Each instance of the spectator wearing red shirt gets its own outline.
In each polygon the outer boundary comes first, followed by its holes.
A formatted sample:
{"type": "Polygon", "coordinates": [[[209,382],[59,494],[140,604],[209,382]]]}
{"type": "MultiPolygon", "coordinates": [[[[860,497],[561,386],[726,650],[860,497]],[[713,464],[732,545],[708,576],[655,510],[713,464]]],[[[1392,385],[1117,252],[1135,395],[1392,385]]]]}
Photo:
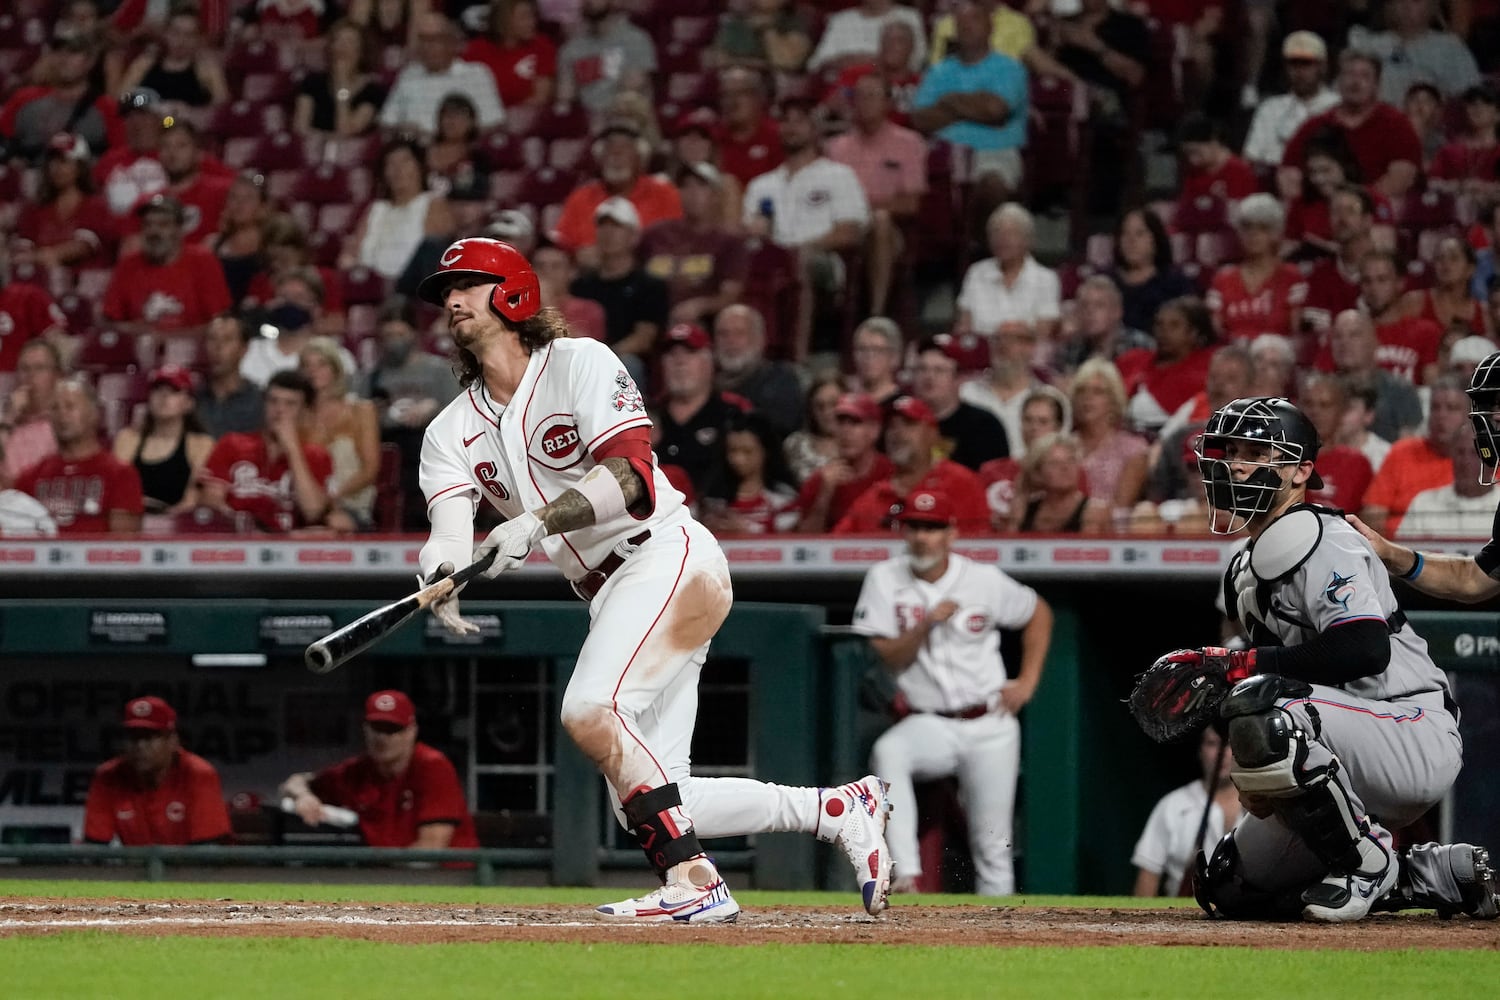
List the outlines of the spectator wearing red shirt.
{"type": "Polygon", "coordinates": [[[1435,380],[1432,389],[1426,436],[1402,438],[1394,443],[1365,494],[1365,506],[1359,517],[1374,530],[1388,536],[1395,534],[1413,498],[1422,491],[1452,484],[1451,452],[1465,440],[1459,436],[1470,409],[1464,384],[1454,376],[1444,375],[1435,380]]]}
{"type": "Polygon", "coordinates": [[[1441,329],[1445,339],[1450,335],[1489,337],[1491,330],[1484,304],[1472,296],[1472,284],[1477,264],[1476,250],[1460,236],[1447,236],[1440,240],[1432,257],[1434,283],[1430,288],[1409,290],[1401,297],[1401,310],[1405,315],[1430,321],[1441,329]]]}
{"type": "Polygon", "coordinates": [[[803,484],[797,502],[801,515],[797,530],[803,533],[822,534],[843,518],[855,501],[875,484],[888,478],[893,470],[890,460],[877,449],[883,423],[881,407],[873,397],[860,393],[845,393],[838,401],[835,412],[836,457],[813,471],[803,484]]]}
{"type": "Polygon", "coordinates": [[[141,227],[141,250],[123,256],[105,292],[101,313],[121,331],[132,334],[198,335],[213,317],[230,309],[231,299],[218,258],[202,244],[184,244],[185,209],[176,199],[166,195],[154,195],[136,211],[141,227]]]}
{"type": "Polygon", "coordinates": [[[1365,493],[1373,478],[1374,471],[1368,458],[1358,449],[1337,443],[1340,436],[1340,427],[1350,399],[1347,383],[1336,375],[1316,374],[1307,379],[1298,398],[1298,406],[1314,426],[1323,445],[1316,456],[1315,468],[1323,483],[1322,489],[1308,492],[1308,502],[1337,508],[1352,513],[1357,513],[1363,506],[1365,493]]]}
{"type": "Polygon", "coordinates": [[[1179,148],[1186,168],[1180,180],[1178,206],[1189,205],[1201,198],[1210,198],[1233,203],[1256,192],[1260,187],[1253,168],[1224,143],[1221,129],[1217,122],[1203,114],[1191,114],[1178,127],[1179,148]]]}
{"type": "Polygon", "coordinates": [[[901,229],[915,220],[919,202],[927,190],[927,143],[920,134],[891,121],[892,94],[888,83],[872,73],[858,80],[852,87],[852,129],[828,142],[823,153],[828,159],[850,166],[864,189],[872,214],[866,242],[870,301],[868,310],[877,316],[884,313],[896,265],[905,247],[901,229]]]}
{"type": "Polygon", "coordinates": [[[1351,184],[1338,189],[1329,199],[1330,224],[1336,251],[1334,255],[1320,260],[1308,271],[1306,296],[1301,314],[1301,326],[1317,334],[1304,345],[1303,361],[1311,360],[1314,348],[1326,348],[1326,333],[1338,313],[1357,307],[1359,299],[1359,263],[1374,246],[1371,236],[1375,206],[1371,192],[1351,184]]]}
{"type": "Polygon", "coordinates": [[[889,100],[889,117],[896,125],[909,126],[913,98],[921,80],[921,73],[913,71],[911,62],[916,40],[910,24],[892,19],[881,28],[879,46],[874,61],[847,67],[841,71],[823,98],[823,103],[831,107],[842,118],[852,118],[856,84],[867,77],[874,76],[885,84],[889,100]]]}
{"type": "Polygon", "coordinates": [[[294,774],[283,783],[278,793],[293,798],[298,816],[313,827],[322,823],[324,803],[352,810],[358,814],[360,831],[367,846],[418,849],[474,848],[480,846],[455,768],[439,750],[419,741],[415,707],[408,695],[395,689],[374,692],[365,701],[363,730],[365,751],[320,771],[294,774]]]}
{"type": "Polygon", "coordinates": [[[62,535],[91,534],[132,534],[139,530],[144,507],[140,477],[133,466],[120,462],[100,446],[100,408],[91,388],[78,379],[66,379],[57,385],[50,419],[58,450],[20,474],[14,487],[36,498],[47,508],[62,535]]]}
{"type": "Polygon", "coordinates": [[[8,280],[6,253],[0,248],[0,372],[14,372],[17,368],[21,350],[27,343],[42,337],[66,355],[69,343],[67,318],[46,290],[38,284],[8,280]]]}
{"type": "Polygon", "coordinates": [[[1497,126],[1500,122],[1500,89],[1488,82],[1470,88],[1462,95],[1468,129],[1463,137],[1440,148],[1430,165],[1428,173],[1428,187],[1433,190],[1453,192],[1483,201],[1493,199],[1500,191],[1500,139],[1497,135],[1497,126]]]}
{"type": "Polygon", "coordinates": [[[937,418],[926,404],[912,396],[900,396],[890,406],[885,435],[886,453],[892,465],[891,474],[865,491],[834,526],[834,534],[861,533],[888,533],[897,530],[906,497],[918,490],[944,493],[952,500],[957,528],[967,534],[983,534],[989,529],[989,511],[981,482],[975,473],[947,459],[934,460],[939,434],[937,418]]]}
{"type": "Polygon", "coordinates": [[[536,0],[508,0],[492,4],[489,22],[489,36],[472,38],[461,53],[461,59],[486,65],[494,77],[497,91],[503,106],[509,108],[525,105],[543,106],[553,98],[557,73],[557,49],[553,41],[539,30],[536,0]]]}
{"type": "Polygon", "coordinates": [[[1195,394],[1204,388],[1216,338],[1212,316],[1202,301],[1193,296],[1184,296],[1166,302],[1158,309],[1153,329],[1157,350],[1139,349],[1124,353],[1115,362],[1124,381],[1129,402],[1127,412],[1130,424],[1138,431],[1154,431],[1195,394]]]}
{"type": "Polygon", "coordinates": [[[1254,194],[1239,202],[1233,214],[1243,256],[1241,263],[1225,265],[1218,269],[1206,298],[1216,328],[1225,339],[1250,341],[1264,332],[1290,336],[1298,329],[1297,315],[1306,296],[1306,281],[1297,266],[1282,261],[1278,253],[1286,216],[1279,202],[1269,194],[1254,194]]]}
{"type": "Polygon", "coordinates": [[[20,348],[14,370],[19,379],[4,401],[0,416],[0,431],[5,437],[4,479],[13,481],[31,466],[57,451],[50,418],[57,386],[63,375],[64,366],[59,348],[46,339],[33,339],[20,348]]]}
{"type": "Polygon", "coordinates": [[[681,218],[659,222],[645,229],[638,252],[646,273],[667,283],[671,321],[706,324],[720,311],[741,300],[748,275],[749,260],[744,239],[725,231],[722,225],[724,206],[723,175],[707,161],[682,165],[676,173],[682,208],[681,218]]]}
{"type": "Polygon", "coordinates": [[[767,112],[768,96],[766,81],[756,72],[740,67],[732,67],[720,73],[719,86],[721,120],[713,135],[719,149],[719,168],[745,186],[757,176],[768,172],[780,165],[784,157],[778,124],[767,112]]]}
{"type": "MultiPolygon", "coordinates": [[[[1403,279],[1394,255],[1387,251],[1371,250],[1360,262],[1360,286],[1362,307],[1373,323],[1378,341],[1377,362],[1380,367],[1409,382],[1425,385],[1435,373],[1443,331],[1432,319],[1408,315],[1402,303],[1403,279]]],[[[1331,372],[1334,368],[1331,348],[1327,348],[1318,356],[1316,368],[1331,372]]]]}
{"type": "Polygon", "coordinates": [[[1410,122],[1402,112],[1378,99],[1381,64],[1377,58],[1347,49],[1340,58],[1340,70],[1336,83],[1341,103],[1332,109],[1305,122],[1288,142],[1278,174],[1278,182],[1283,198],[1291,199],[1300,189],[1303,148],[1310,138],[1324,128],[1331,126],[1343,133],[1366,181],[1388,197],[1397,198],[1406,194],[1418,180],[1423,159],[1421,142],[1410,122]]]}
{"type": "MultiPolygon", "coordinates": [[[[1021,406],[1021,432],[1016,453],[1021,456],[1043,437],[1067,432],[1069,422],[1068,401],[1061,391],[1050,385],[1039,385],[1026,393],[1021,406]]],[[[984,487],[990,513],[992,530],[1008,531],[1017,511],[1018,494],[1023,492],[1020,458],[1007,456],[986,462],[976,470],[984,487]]],[[[1080,474],[1080,481],[1085,484],[1088,476],[1080,474]]]]}
{"type": "Polygon", "coordinates": [[[596,239],[595,216],[601,205],[610,198],[623,197],[635,207],[641,227],[681,217],[682,209],[678,190],[670,180],[644,173],[650,154],[649,145],[632,123],[614,121],[605,126],[594,145],[594,157],[598,164],[599,176],[572,191],[564,202],[561,215],[552,234],[553,241],[574,253],[583,253],[585,264],[592,264],[596,239]]]}
{"type": "Polygon", "coordinates": [[[87,843],[108,844],[117,839],[124,846],[170,845],[178,846],[229,841],[231,828],[218,773],[211,763],[181,747],[175,710],[159,696],[144,696],[127,701],[124,714],[125,752],[97,767],[86,798],[83,838],[87,843]]]}
{"type": "Polygon", "coordinates": [[[110,211],[117,217],[128,215],[146,198],[165,189],[169,180],[157,157],[167,117],[160,95],[148,88],[137,88],[119,99],[118,113],[123,123],[124,142],[112,142],[93,167],[94,184],[105,199],[110,211]]]}
{"type": "Polygon", "coordinates": [[[1389,199],[1380,193],[1363,185],[1360,169],[1348,148],[1342,132],[1325,127],[1323,131],[1311,137],[1304,148],[1303,174],[1300,194],[1288,204],[1286,238],[1303,244],[1295,253],[1298,257],[1319,259],[1326,254],[1337,252],[1338,246],[1332,234],[1331,204],[1335,194],[1346,185],[1353,185],[1366,191],[1372,200],[1372,216],[1375,223],[1389,226],[1394,218],[1394,210],[1389,199]]]}
{"type": "Polygon", "coordinates": [[[327,488],[333,465],[326,449],[301,441],[299,426],[314,402],[314,388],[299,371],[287,369],[271,375],[264,394],[264,428],[258,433],[229,433],[221,437],[205,461],[201,480],[202,498],[205,506],[230,514],[241,511],[250,513],[261,530],[281,534],[324,523],[331,509],[327,488]]]}
{"type": "Polygon", "coordinates": [[[9,152],[29,160],[37,157],[57,132],[71,132],[82,136],[92,149],[119,146],[125,139],[113,97],[102,95],[92,88],[91,80],[96,54],[91,36],[79,33],[60,40],[58,50],[52,61],[53,79],[50,85],[23,87],[15,91],[0,109],[0,135],[8,140],[9,152]]]}
{"type": "Polygon", "coordinates": [[[48,269],[64,266],[100,266],[113,261],[116,238],[116,224],[103,200],[94,194],[90,170],[90,150],[83,137],[68,133],[59,133],[49,142],[41,173],[41,183],[36,199],[23,205],[17,220],[16,235],[32,243],[37,264],[48,269]]]}
{"type": "MultiPolygon", "coordinates": [[[[183,240],[189,244],[202,243],[217,232],[233,176],[216,161],[208,162],[202,149],[199,131],[190,121],[177,121],[161,136],[158,160],[167,177],[167,186],[161,193],[173,197],[182,205],[184,213],[183,240]]],[[[133,220],[121,220],[121,231],[126,234],[137,228],[133,220]]],[[[125,249],[135,249],[129,240],[125,249]]]]}

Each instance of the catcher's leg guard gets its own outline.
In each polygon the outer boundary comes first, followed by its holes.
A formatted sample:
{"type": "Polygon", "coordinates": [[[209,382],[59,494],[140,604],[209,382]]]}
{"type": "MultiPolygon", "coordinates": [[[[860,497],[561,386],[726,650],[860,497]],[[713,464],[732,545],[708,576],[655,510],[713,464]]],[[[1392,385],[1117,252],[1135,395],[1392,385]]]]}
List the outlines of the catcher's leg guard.
{"type": "Polygon", "coordinates": [[[658,876],[665,882],[669,870],[678,863],[704,855],[704,850],[690,825],[684,829],[673,818],[673,811],[680,815],[681,800],[677,783],[671,783],[652,789],[639,791],[621,803],[626,822],[658,876]]]}
{"type": "Polygon", "coordinates": [[[1317,711],[1307,706],[1315,731],[1306,733],[1291,714],[1276,704],[1279,700],[1307,695],[1312,690],[1306,683],[1271,675],[1257,675],[1236,686],[1219,710],[1228,723],[1229,741],[1237,762],[1230,775],[1240,792],[1270,799],[1278,817],[1298,834],[1329,871],[1329,877],[1303,894],[1307,917],[1338,922],[1365,917],[1374,901],[1394,886],[1397,875],[1393,857],[1375,837],[1338,777],[1340,761],[1317,742],[1317,711]]]}
{"type": "Polygon", "coordinates": [[[1211,860],[1200,850],[1197,856],[1194,893],[1197,902],[1210,917],[1243,920],[1271,920],[1284,921],[1297,919],[1302,910],[1301,887],[1273,891],[1260,888],[1246,880],[1234,834],[1232,830],[1217,843],[1211,860]]]}

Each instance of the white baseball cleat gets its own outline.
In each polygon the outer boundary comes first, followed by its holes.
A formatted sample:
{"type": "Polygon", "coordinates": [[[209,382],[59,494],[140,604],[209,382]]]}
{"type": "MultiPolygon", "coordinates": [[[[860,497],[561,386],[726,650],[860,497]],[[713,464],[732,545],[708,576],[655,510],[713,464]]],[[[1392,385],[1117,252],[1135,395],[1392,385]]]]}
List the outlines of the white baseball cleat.
{"type": "Polygon", "coordinates": [[[595,910],[603,918],[638,922],[731,923],[737,920],[740,908],[715,868],[705,857],[681,863],[669,871],[667,884],[643,896],[600,906],[595,910]]]}
{"type": "Polygon", "coordinates": [[[1369,841],[1377,846],[1385,863],[1381,871],[1372,873],[1363,871],[1346,874],[1331,873],[1322,880],[1302,893],[1303,916],[1312,921],[1333,923],[1358,921],[1366,917],[1377,902],[1397,887],[1399,868],[1396,858],[1372,836],[1369,841]]]}
{"type": "Polygon", "coordinates": [[[819,839],[837,844],[847,856],[860,881],[864,907],[869,914],[876,915],[887,909],[891,887],[892,862],[884,837],[884,831],[892,808],[887,796],[889,785],[874,775],[868,775],[858,781],[823,790],[820,803],[819,839]]]}

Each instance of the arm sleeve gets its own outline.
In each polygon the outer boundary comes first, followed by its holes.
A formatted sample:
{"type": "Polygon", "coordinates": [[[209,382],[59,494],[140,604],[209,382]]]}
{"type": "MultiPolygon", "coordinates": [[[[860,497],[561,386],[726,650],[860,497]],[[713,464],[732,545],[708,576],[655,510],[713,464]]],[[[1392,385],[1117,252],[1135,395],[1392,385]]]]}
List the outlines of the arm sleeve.
{"type": "Polygon", "coordinates": [[[1256,665],[1261,672],[1279,674],[1313,683],[1335,686],[1380,673],[1387,667],[1390,657],[1390,632],[1384,620],[1360,619],[1326,630],[1305,643],[1289,647],[1257,647],[1256,665]]]}
{"type": "Polygon", "coordinates": [[[220,776],[211,768],[195,775],[193,800],[191,804],[188,840],[190,844],[208,843],[231,837],[232,829],[223,797],[220,776]]]}
{"type": "Polygon", "coordinates": [[[440,499],[429,507],[431,526],[429,537],[419,553],[419,569],[424,579],[431,577],[438,567],[450,561],[456,569],[468,564],[473,551],[475,502],[472,494],[462,494],[456,491],[440,499]]]}
{"type": "Polygon", "coordinates": [[[113,816],[114,811],[112,799],[106,782],[102,780],[101,771],[96,770],[92,780],[86,797],[83,839],[90,843],[108,844],[114,839],[115,831],[113,816]]]}
{"type": "Polygon", "coordinates": [[[455,771],[451,763],[439,753],[434,752],[433,756],[425,758],[418,776],[419,793],[417,797],[415,822],[419,826],[430,823],[449,823],[457,825],[468,815],[468,809],[455,771]]]}
{"type": "Polygon", "coordinates": [[[1019,629],[1028,624],[1036,611],[1039,596],[1033,589],[1013,579],[1002,571],[995,569],[997,584],[994,593],[996,626],[1005,629],[1019,629]]]}
{"type": "Polygon", "coordinates": [[[1490,539],[1481,551],[1474,557],[1476,563],[1483,572],[1492,578],[1500,579],[1497,575],[1500,569],[1500,538],[1500,506],[1497,506],[1490,539]]]}
{"type": "Polygon", "coordinates": [[[880,566],[876,566],[866,573],[853,616],[852,629],[858,633],[869,637],[894,638],[901,633],[896,618],[893,597],[880,566]]]}

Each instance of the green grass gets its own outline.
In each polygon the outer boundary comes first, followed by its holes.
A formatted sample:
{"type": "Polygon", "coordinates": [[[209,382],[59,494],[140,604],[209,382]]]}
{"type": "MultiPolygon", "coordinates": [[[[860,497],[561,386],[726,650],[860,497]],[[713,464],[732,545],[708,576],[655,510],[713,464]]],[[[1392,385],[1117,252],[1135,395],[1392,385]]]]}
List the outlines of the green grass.
{"type": "MultiPolygon", "coordinates": [[[[15,879],[0,881],[0,897],[171,899],[229,899],[240,901],[415,903],[514,905],[567,905],[590,906],[621,896],[621,889],[590,887],[512,887],[243,883],[213,883],[67,880],[57,881],[15,879]]],[[[946,906],[951,905],[1163,908],[1193,905],[1191,900],[1165,898],[1153,900],[1124,897],[1052,896],[987,897],[954,895],[895,898],[896,905],[946,906]]],[[[746,907],[859,905],[857,893],[752,891],[735,888],[734,898],[746,907]]]]}
{"type": "Polygon", "coordinates": [[[696,946],[554,945],[519,943],[394,946],[340,939],[259,939],[125,938],[93,931],[0,941],[6,996],[32,998],[116,997],[121,998],[360,998],[496,997],[504,1000],[681,996],[719,1000],[747,998],[986,998],[990,997],[1105,998],[1206,996],[1263,1000],[1267,997],[1369,998],[1489,996],[1500,970],[1500,957],[1493,953],[1399,952],[1388,953],[1259,951],[1241,948],[1187,949],[932,948],[859,945],[696,946]]]}

